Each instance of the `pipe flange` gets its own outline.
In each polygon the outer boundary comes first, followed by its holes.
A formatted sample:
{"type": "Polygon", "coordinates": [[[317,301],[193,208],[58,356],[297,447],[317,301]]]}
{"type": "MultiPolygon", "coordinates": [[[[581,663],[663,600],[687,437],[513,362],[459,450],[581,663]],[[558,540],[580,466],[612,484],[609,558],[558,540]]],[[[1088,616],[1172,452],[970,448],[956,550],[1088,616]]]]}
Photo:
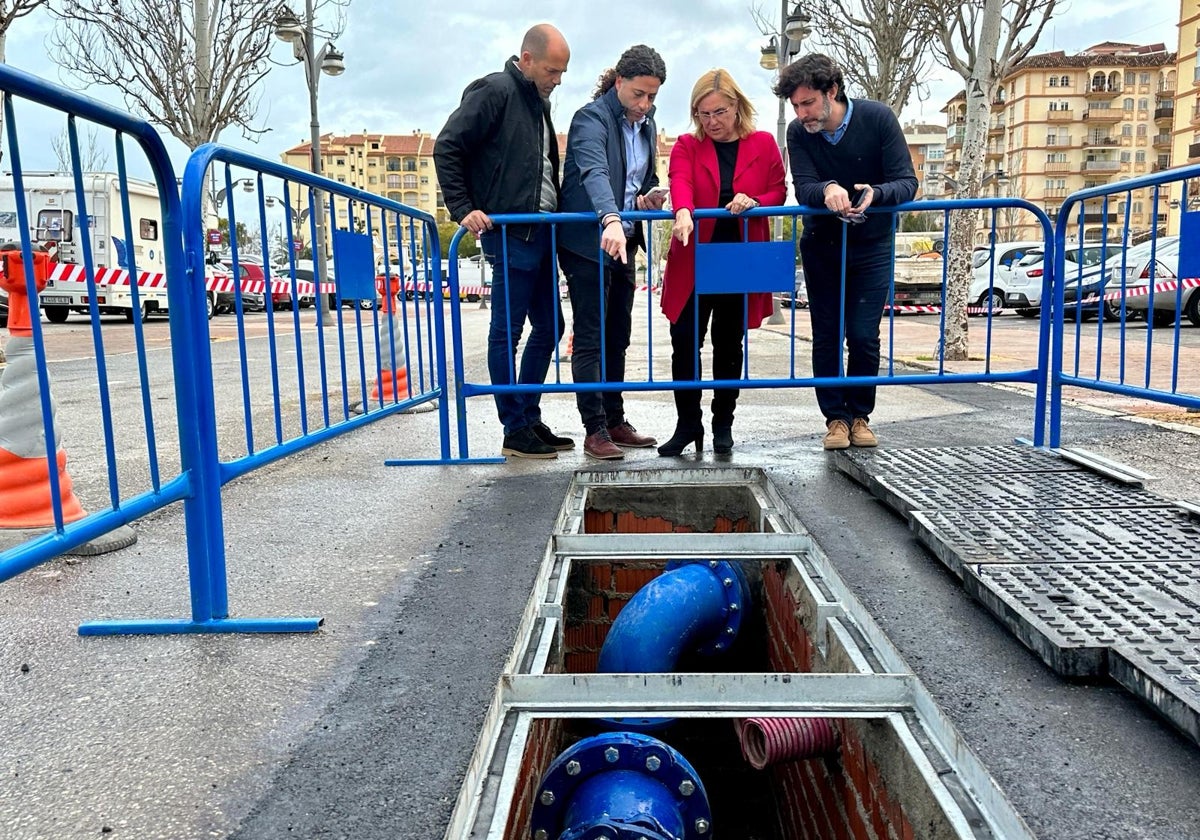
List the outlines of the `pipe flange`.
{"type": "MultiPolygon", "coordinates": [[[[636,772],[662,785],[669,793],[682,818],[685,831],[682,840],[709,840],[712,813],[700,776],[682,754],[657,738],[633,732],[610,732],[583,739],[557,756],[546,771],[535,796],[530,825],[531,836],[538,839],[557,840],[568,827],[563,825],[563,819],[577,789],[591,778],[612,771],[636,772]]],[[[644,824],[622,826],[609,818],[604,825],[577,827],[570,837],[586,840],[608,837],[612,840],[647,837],[651,840],[657,840],[656,833],[644,824]],[[612,834],[618,827],[623,833],[612,834]]]]}
{"type": "Polygon", "coordinates": [[[673,560],[666,564],[664,571],[669,571],[688,565],[704,565],[720,582],[725,599],[724,622],[711,638],[695,647],[696,652],[708,656],[720,654],[726,652],[737,638],[741,626],[743,614],[751,605],[751,593],[749,584],[744,571],[739,563],[727,560],[673,560]]]}

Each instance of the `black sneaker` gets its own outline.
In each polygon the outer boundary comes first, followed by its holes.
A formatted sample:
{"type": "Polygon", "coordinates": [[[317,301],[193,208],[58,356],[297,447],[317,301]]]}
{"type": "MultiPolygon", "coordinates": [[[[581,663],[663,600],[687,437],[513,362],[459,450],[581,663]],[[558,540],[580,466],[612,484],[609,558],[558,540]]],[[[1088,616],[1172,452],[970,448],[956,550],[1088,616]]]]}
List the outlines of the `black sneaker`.
{"type": "Polygon", "coordinates": [[[505,435],[502,450],[503,455],[521,458],[542,459],[552,459],[557,458],[557,451],[552,447],[542,442],[534,432],[532,427],[525,427],[510,435],[505,435]]]}
{"type": "Polygon", "coordinates": [[[530,427],[533,431],[536,437],[543,443],[558,451],[566,451],[574,449],[575,443],[571,438],[555,435],[549,427],[543,422],[538,422],[530,427]]]}

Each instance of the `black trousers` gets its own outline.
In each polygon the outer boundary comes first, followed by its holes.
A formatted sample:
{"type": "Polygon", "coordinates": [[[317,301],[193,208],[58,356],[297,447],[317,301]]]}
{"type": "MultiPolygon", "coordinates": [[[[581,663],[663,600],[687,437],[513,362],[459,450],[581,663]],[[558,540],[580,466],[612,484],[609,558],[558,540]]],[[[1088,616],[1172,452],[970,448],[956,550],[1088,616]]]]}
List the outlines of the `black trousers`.
{"type": "MultiPolygon", "coordinates": [[[[693,293],[670,330],[672,345],[672,376],[675,381],[697,381],[703,377],[699,354],[711,322],[712,364],[712,379],[731,380],[741,378],[746,311],[744,294],[697,295],[693,293]]],[[[711,408],[713,428],[731,428],[736,404],[740,391],[736,389],[714,389],[711,408]]],[[[679,422],[683,424],[699,424],[702,418],[700,389],[674,390],[674,396],[679,422]]]]}

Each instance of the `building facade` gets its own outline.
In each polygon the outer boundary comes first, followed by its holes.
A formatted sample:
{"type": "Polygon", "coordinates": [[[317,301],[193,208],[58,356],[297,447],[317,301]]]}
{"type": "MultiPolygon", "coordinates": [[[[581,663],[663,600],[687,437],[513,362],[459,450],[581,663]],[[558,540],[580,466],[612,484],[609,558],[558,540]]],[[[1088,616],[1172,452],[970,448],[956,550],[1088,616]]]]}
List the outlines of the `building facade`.
{"type": "MultiPolygon", "coordinates": [[[[1071,56],[1059,51],[1030,56],[1018,64],[1003,80],[991,105],[985,153],[984,194],[1021,198],[1041,207],[1053,220],[1067,195],[1084,188],[1104,185],[1171,167],[1178,55],[1161,44],[1143,45],[1105,42],[1071,56]]],[[[1085,207],[1082,217],[1072,214],[1072,235],[1087,241],[1140,241],[1156,228],[1165,228],[1171,191],[1164,185],[1156,199],[1152,189],[1133,190],[1085,207]]],[[[965,96],[961,93],[947,103],[947,169],[953,174],[961,151],[966,111],[965,96]]],[[[1006,239],[1041,239],[1041,229],[1029,212],[1005,211],[999,214],[997,236],[1006,239]]]]}
{"type": "MultiPolygon", "coordinates": [[[[442,223],[450,221],[434,166],[433,152],[436,136],[417,129],[408,134],[388,134],[364,132],[348,135],[325,134],[321,136],[321,168],[324,176],[349,186],[388,198],[429,214],[442,223]]],[[[311,143],[305,142],[284,151],[281,156],[282,163],[311,172],[311,143]]],[[[659,178],[664,185],[667,180],[667,166],[674,139],[661,132],[657,140],[656,159],[659,178]]],[[[395,219],[390,219],[388,237],[390,259],[396,260],[400,254],[396,244],[407,237],[407,231],[396,230],[395,219]]],[[[350,208],[346,200],[335,197],[336,228],[350,229],[350,208]]],[[[295,190],[291,198],[294,211],[308,206],[307,192],[295,190]]],[[[566,134],[557,134],[560,158],[565,154],[566,134]]],[[[366,228],[360,212],[355,220],[355,227],[366,228]]],[[[307,231],[298,231],[297,237],[306,241],[307,231]]],[[[378,226],[373,218],[372,231],[378,226]]],[[[327,243],[331,241],[330,230],[327,234],[327,243]]]]}

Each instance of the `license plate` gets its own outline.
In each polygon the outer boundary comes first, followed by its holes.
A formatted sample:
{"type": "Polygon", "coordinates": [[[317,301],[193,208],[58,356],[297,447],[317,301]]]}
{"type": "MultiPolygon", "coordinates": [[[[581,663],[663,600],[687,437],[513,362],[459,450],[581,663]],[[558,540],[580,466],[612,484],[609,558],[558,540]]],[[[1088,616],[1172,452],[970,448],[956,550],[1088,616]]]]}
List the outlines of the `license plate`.
{"type": "Polygon", "coordinates": [[[41,299],[42,305],[70,305],[71,301],[70,297],[66,295],[43,295],[41,299]]]}

